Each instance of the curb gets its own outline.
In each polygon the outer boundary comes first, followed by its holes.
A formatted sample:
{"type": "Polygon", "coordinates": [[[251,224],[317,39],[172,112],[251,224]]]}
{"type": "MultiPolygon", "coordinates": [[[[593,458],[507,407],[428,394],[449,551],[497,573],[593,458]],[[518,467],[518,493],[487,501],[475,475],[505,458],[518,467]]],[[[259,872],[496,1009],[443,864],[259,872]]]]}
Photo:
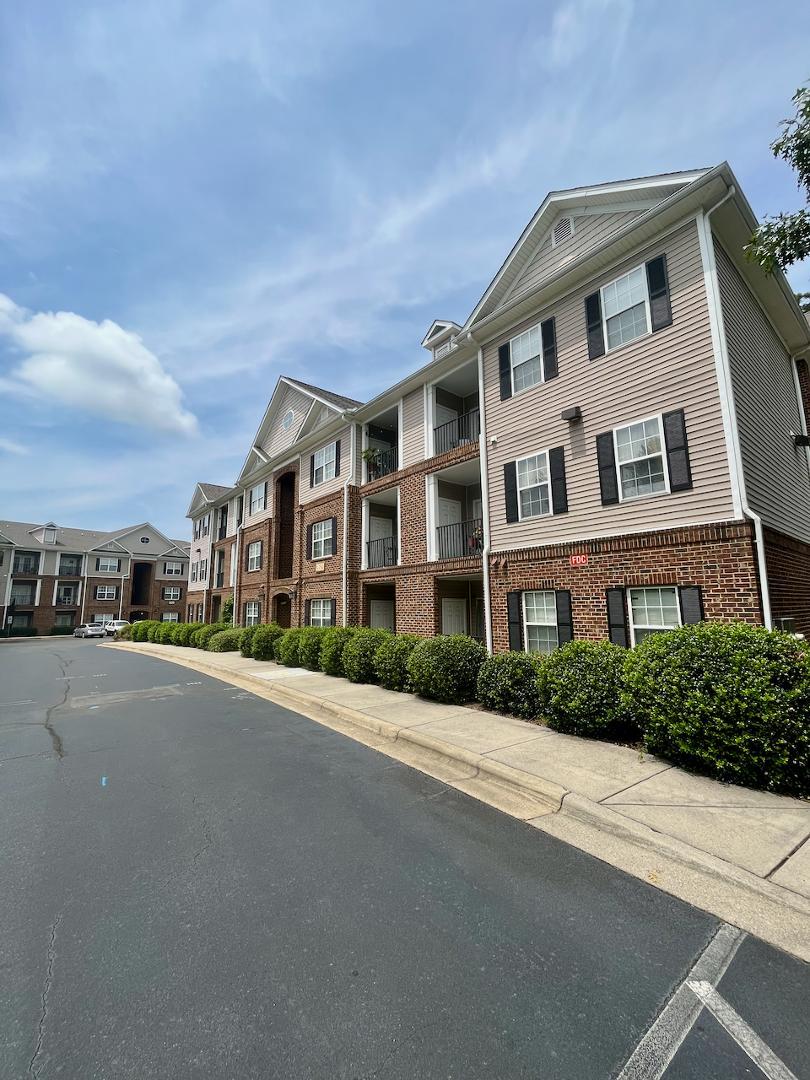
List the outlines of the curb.
{"type": "Polygon", "coordinates": [[[288,708],[427,774],[454,788],[635,876],[660,889],[757,935],[770,943],[810,962],[810,899],[614,811],[562,786],[420,732],[376,718],[335,702],[241,672],[231,672],[193,656],[167,654],[164,646],[147,643],[111,642],[105,646],[140,653],[192,669],[248,691],[275,704],[288,708]]]}

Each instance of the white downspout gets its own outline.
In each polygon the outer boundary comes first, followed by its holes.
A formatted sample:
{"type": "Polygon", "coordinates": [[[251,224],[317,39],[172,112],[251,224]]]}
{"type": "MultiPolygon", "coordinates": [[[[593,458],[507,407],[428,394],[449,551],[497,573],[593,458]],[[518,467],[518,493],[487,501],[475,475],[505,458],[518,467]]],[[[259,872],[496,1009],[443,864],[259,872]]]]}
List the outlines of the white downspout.
{"type": "Polygon", "coordinates": [[[354,477],[355,465],[355,448],[357,432],[356,423],[352,422],[350,428],[350,467],[343,488],[342,572],[342,623],[344,627],[348,626],[348,529],[349,507],[349,487],[354,477]]]}
{"type": "Polygon", "coordinates": [[[86,552],[84,558],[84,569],[81,593],[82,597],[80,617],[80,624],[85,623],[85,608],[87,589],[87,564],[89,556],[86,552]]]}
{"type": "Polygon", "coordinates": [[[14,555],[16,550],[12,545],[10,553],[5,592],[4,601],[3,623],[0,627],[0,631],[7,631],[8,610],[12,584],[14,555]]]}
{"type": "Polygon", "coordinates": [[[716,351],[719,361],[720,390],[728,420],[730,441],[729,454],[733,470],[732,477],[742,514],[750,520],[754,527],[764,624],[767,629],[772,629],[772,621],[765,554],[764,533],[761,516],[748,505],[733,390],[713,242],[709,219],[712,214],[737,193],[733,184],[721,199],[698,218],[698,228],[707,274],[707,295],[711,320],[715,324],[717,332],[716,351]]]}
{"type": "Polygon", "coordinates": [[[479,438],[481,473],[482,516],[483,522],[484,544],[482,555],[482,563],[486,646],[489,653],[493,653],[493,643],[491,609],[489,553],[490,549],[489,500],[488,495],[488,449],[486,424],[483,349],[469,330],[466,338],[478,346],[478,373],[480,433],[479,438]]]}

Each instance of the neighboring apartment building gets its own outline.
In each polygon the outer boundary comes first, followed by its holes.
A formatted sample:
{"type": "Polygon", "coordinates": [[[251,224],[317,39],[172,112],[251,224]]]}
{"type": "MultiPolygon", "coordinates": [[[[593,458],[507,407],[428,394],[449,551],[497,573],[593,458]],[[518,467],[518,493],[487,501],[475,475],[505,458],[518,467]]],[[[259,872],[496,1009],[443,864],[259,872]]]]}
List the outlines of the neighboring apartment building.
{"type": "Polygon", "coordinates": [[[0,601],[2,605],[2,627],[12,630],[32,627],[40,634],[48,634],[52,628],[66,628],[90,621],[107,622],[117,619],[134,620],[149,618],[177,621],[185,608],[186,581],[188,573],[188,543],[169,539],[148,523],[118,531],[105,532],[63,528],[52,522],[41,525],[0,520],[0,601]]]}
{"type": "Polygon", "coordinates": [[[493,647],[547,650],[576,636],[631,645],[653,631],[703,619],[793,620],[797,629],[810,633],[810,452],[802,440],[809,389],[810,329],[783,275],[766,276],[743,255],[756,221],[727,163],[719,167],[550,193],[464,324],[437,320],[422,342],[432,357],[427,365],[364,405],[290,378],[280,379],[236,483],[207,502],[203,484],[192,507],[194,524],[227,504],[226,541],[233,553],[236,619],[245,623],[275,619],[285,625],[358,623],[423,634],[469,632],[493,647]]]}

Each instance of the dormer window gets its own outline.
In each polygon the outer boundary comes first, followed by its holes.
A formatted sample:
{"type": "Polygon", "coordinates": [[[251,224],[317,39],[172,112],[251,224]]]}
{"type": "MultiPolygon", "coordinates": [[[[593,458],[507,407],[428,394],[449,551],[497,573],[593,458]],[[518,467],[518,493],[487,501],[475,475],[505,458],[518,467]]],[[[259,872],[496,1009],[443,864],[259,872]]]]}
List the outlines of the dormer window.
{"type": "Polygon", "coordinates": [[[449,340],[434,348],[434,358],[438,359],[440,357],[446,354],[450,349],[451,345],[451,341],[449,340]]]}
{"type": "Polygon", "coordinates": [[[57,530],[54,528],[46,528],[44,531],[44,543],[49,544],[55,544],[57,537],[57,530]]]}
{"type": "Polygon", "coordinates": [[[573,220],[569,217],[560,217],[554,225],[552,232],[552,246],[554,247],[565,242],[570,239],[573,234],[573,220]]]}

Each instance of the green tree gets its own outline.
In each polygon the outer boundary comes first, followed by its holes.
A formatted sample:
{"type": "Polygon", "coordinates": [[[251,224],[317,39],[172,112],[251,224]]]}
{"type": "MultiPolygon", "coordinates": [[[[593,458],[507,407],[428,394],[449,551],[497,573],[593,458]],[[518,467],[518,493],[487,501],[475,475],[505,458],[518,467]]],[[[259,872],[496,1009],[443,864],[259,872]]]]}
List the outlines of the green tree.
{"type": "MultiPolygon", "coordinates": [[[[767,218],[756,230],[746,248],[746,254],[769,274],[778,268],[784,270],[789,266],[810,256],[810,209],[806,207],[790,214],[783,213],[773,218],[767,218]]],[[[805,200],[810,206],[810,83],[796,90],[792,99],[796,107],[796,116],[781,122],[781,135],[770,145],[774,156],[785,161],[796,171],[799,190],[804,194],[805,200]]],[[[801,293],[796,296],[804,311],[810,311],[810,293],[801,293]]]]}
{"type": "Polygon", "coordinates": [[[222,607],[221,622],[230,624],[232,623],[233,615],[234,600],[232,596],[226,599],[222,607]]]}

